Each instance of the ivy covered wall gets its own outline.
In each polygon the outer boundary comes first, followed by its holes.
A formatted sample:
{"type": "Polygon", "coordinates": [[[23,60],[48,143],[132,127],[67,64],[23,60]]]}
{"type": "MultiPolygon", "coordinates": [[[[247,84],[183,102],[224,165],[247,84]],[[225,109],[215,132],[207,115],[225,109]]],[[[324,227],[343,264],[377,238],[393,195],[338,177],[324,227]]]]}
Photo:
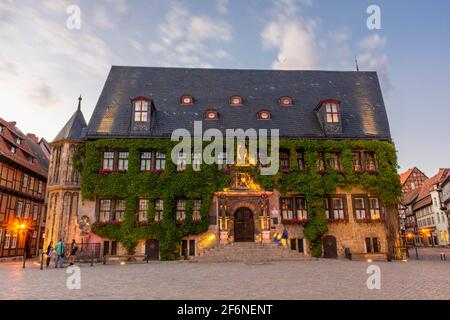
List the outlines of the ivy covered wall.
{"type": "MultiPolygon", "coordinates": [[[[230,176],[217,169],[217,165],[201,164],[201,171],[195,172],[189,164],[184,172],[177,172],[170,158],[171,149],[176,143],[166,139],[101,139],[87,142],[80,147],[74,160],[78,169],[82,172],[82,196],[87,199],[94,199],[98,197],[117,197],[125,200],[126,209],[123,224],[94,224],[93,231],[99,235],[113,239],[122,243],[129,253],[133,253],[138,241],[153,237],[159,239],[161,260],[171,260],[179,258],[179,248],[181,237],[188,234],[197,234],[208,230],[209,214],[214,192],[220,191],[229,186],[230,176]],[[129,153],[128,172],[99,175],[101,168],[101,151],[107,149],[127,149],[129,153]],[[138,223],[136,217],[138,197],[164,200],[163,220],[159,223],[138,223]],[[156,173],[140,171],[140,150],[153,149],[166,153],[166,166],[164,171],[156,173]],[[175,216],[176,198],[187,198],[186,223],[177,226],[175,216]],[[192,218],[192,204],[195,198],[202,199],[201,223],[193,223],[192,218]]],[[[278,189],[282,194],[289,192],[304,194],[308,202],[309,210],[304,232],[311,245],[312,256],[321,256],[322,245],[321,240],[327,229],[323,197],[333,193],[337,187],[348,188],[359,186],[377,194],[384,204],[396,204],[400,193],[400,186],[397,170],[396,150],[393,144],[385,141],[344,140],[340,141],[289,139],[280,139],[280,148],[291,150],[290,173],[280,172],[273,176],[262,176],[257,168],[246,167],[241,170],[251,172],[256,181],[266,190],[278,189]],[[351,152],[356,149],[375,152],[378,169],[373,173],[355,173],[352,168],[351,152]],[[317,171],[316,162],[319,152],[325,152],[325,160],[329,159],[331,152],[340,152],[344,171],[338,172],[328,168],[325,174],[317,171]],[[306,170],[298,170],[296,150],[303,150],[306,166],[306,170]]],[[[153,221],[154,217],[153,201],[150,201],[148,221],[153,221]]]]}

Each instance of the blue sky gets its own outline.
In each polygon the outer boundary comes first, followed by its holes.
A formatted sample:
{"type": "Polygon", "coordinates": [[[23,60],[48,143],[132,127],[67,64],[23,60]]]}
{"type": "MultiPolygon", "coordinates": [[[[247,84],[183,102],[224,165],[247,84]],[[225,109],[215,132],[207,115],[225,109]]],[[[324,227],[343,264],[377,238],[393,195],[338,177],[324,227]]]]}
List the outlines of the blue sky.
{"type": "Polygon", "coordinates": [[[82,92],[84,115],[89,119],[111,65],[125,65],[281,69],[354,70],[354,57],[357,56],[361,70],[377,70],[380,77],[394,141],[398,149],[401,171],[416,165],[430,176],[440,167],[450,166],[450,79],[450,2],[445,0],[425,1],[398,0],[394,1],[335,0],[215,0],[167,1],[159,0],[139,1],[109,0],[87,1],[21,1],[1,0],[0,5],[0,116],[7,120],[15,120],[23,131],[32,132],[51,141],[75,109],[78,95],[82,92]],[[369,30],[366,25],[367,16],[366,9],[373,3],[381,8],[381,30],[369,30]],[[65,26],[69,15],[66,11],[71,4],[78,5],[81,11],[81,30],[70,30],[65,26]]]}

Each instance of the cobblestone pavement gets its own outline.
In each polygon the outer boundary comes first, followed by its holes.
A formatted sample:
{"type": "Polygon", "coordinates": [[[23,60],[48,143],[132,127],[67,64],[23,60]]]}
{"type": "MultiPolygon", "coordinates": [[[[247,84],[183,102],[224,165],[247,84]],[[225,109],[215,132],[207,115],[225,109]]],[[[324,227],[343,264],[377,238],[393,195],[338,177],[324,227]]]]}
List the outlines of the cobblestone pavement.
{"type": "Polygon", "coordinates": [[[450,262],[432,261],[385,262],[373,263],[381,267],[381,290],[370,290],[366,287],[368,262],[341,260],[321,260],[315,261],[280,262],[264,264],[221,263],[157,262],[147,264],[119,265],[104,265],[98,264],[92,267],[88,264],[80,266],[81,276],[81,290],[70,290],[65,286],[68,275],[65,269],[57,269],[51,268],[41,271],[38,266],[29,261],[26,268],[22,270],[20,261],[0,263],[0,299],[196,299],[358,299],[450,299],[450,262]]]}

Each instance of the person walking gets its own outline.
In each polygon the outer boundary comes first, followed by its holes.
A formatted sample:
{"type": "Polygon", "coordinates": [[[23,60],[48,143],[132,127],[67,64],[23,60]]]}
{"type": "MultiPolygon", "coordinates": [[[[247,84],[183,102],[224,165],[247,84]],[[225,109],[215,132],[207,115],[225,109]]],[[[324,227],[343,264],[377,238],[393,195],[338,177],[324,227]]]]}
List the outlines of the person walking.
{"type": "Polygon", "coordinates": [[[282,237],[282,243],[284,248],[287,248],[288,239],[289,237],[288,232],[286,228],[286,227],[283,228],[282,237]]]}
{"type": "Polygon", "coordinates": [[[69,262],[71,266],[74,265],[75,259],[76,259],[76,255],[78,248],[74,239],[73,239],[71,244],[70,251],[69,262]]]}
{"type": "Polygon", "coordinates": [[[62,268],[63,266],[64,260],[64,256],[65,252],[64,251],[64,244],[62,241],[62,239],[60,239],[58,243],[57,243],[55,247],[56,255],[56,259],[55,268],[62,268]]]}
{"type": "Polygon", "coordinates": [[[50,264],[51,259],[53,255],[53,241],[51,241],[48,246],[47,248],[46,255],[47,255],[46,262],[46,267],[48,268],[50,264]]]}

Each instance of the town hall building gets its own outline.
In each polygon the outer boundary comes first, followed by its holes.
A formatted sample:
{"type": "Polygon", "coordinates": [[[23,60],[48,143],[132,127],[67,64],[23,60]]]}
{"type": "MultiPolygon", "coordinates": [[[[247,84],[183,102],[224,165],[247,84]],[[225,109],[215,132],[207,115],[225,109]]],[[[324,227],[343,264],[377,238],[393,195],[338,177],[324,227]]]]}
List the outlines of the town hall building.
{"type": "Polygon", "coordinates": [[[401,188],[396,170],[396,156],[377,72],[244,70],[141,67],[112,66],[89,123],[85,121],[81,108],[81,97],[76,111],[51,144],[52,149],[48,182],[48,212],[45,237],[46,243],[62,238],[66,242],[99,244],[103,256],[131,254],[152,259],[168,260],[204,256],[215,250],[243,243],[270,247],[287,231],[286,247],[300,255],[333,258],[346,256],[391,258],[398,256],[398,200],[401,188]],[[227,129],[279,130],[279,144],[276,175],[262,175],[261,170],[265,164],[249,155],[250,139],[237,146],[233,157],[244,156],[244,163],[230,162],[228,150],[224,147],[223,152],[213,151],[216,163],[206,164],[201,153],[209,147],[207,141],[203,140],[203,150],[184,150],[173,160],[171,150],[178,143],[170,139],[175,129],[183,129],[194,135],[194,123],[199,121],[204,132],[210,129],[225,136],[227,129]]]}

